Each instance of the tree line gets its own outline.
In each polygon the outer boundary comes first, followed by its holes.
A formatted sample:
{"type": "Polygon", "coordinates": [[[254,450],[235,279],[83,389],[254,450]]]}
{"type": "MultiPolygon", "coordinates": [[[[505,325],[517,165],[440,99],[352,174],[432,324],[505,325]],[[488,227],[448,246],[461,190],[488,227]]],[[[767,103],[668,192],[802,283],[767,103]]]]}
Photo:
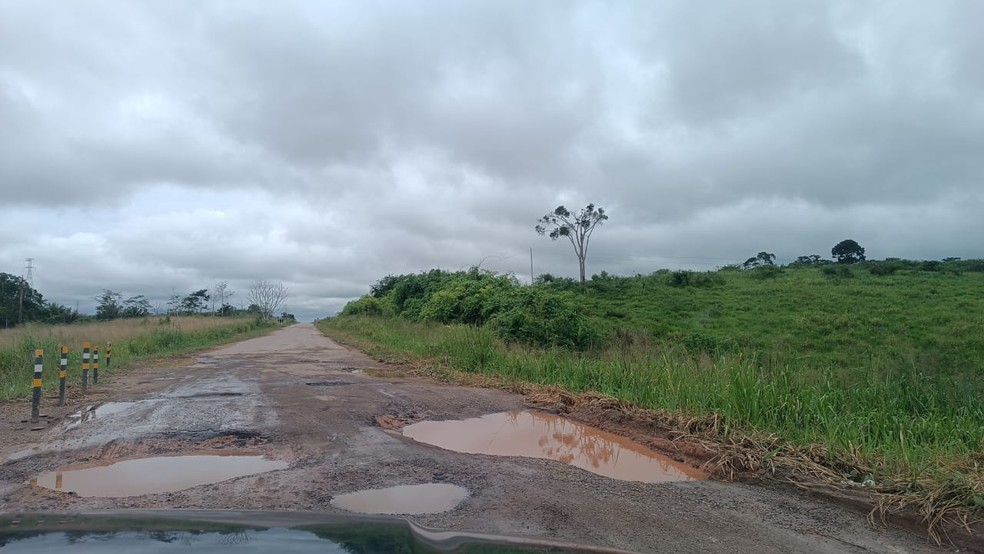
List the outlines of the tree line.
{"type": "Polygon", "coordinates": [[[154,303],[144,294],[126,296],[122,291],[106,289],[93,298],[96,303],[94,315],[83,315],[76,309],[47,300],[23,278],[12,274],[0,272],[0,323],[6,328],[29,322],[61,324],[91,319],[104,321],[127,318],[141,318],[156,315],[202,315],[221,316],[254,315],[261,318],[279,317],[293,320],[294,316],[283,310],[288,296],[288,288],[285,283],[262,280],[252,281],[243,295],[247,307],[236,308],[230,302],[236,293],[229,288],[227,281],[220,281],[210,290],[206,288],[198,289],[184,295],[173,293],[166,301],[154,303]]]}

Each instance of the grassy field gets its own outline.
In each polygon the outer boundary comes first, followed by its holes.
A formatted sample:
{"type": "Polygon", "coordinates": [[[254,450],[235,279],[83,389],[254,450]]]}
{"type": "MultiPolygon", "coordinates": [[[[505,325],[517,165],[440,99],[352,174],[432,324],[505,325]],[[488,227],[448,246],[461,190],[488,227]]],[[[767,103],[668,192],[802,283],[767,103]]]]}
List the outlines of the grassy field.
{"type": "Polygon", "coordinates": [[[873,489],[919,499],[928,519],[958,505],[964,514],[984,514],[984,352],[984,273],[906,270],[879,276],[861,268],[810,268],[777,272],[723,271],[707,274],[662,273],[630,278],[598,277],[584,287],[564,282],[539,286],[529,307],[477,300],[475,294],[455,292],[450,308],[444,291],[506,291],[508,287],[461,285],[463,279],[484,279],[479,274],[459,274],[435,286],[392,288],[357,305],[382,315],[332,318],[321,323],[323,329],[392,358],[424,360],[460,371],[494,374],[510,380],[559,385],[572,391],[598,391],[640,406],[688,417],[718,416],[720,437],[771,436],[773,448],[805,449],[846,482],[874,484],[873,489]],[[516,334],[511,323],[524,314],[533,326],[537,321],[537,298],[553,295],[575,307],[564,315],[566,325],[589,329],[593,342],[583,348],[502,339],[516,334]],[[476,301],[481,306],[504,306],[505,312],[483,311],[486,320],[476,325],[434,320],[426,314],[465,314],[476,301]],[[403,300],[404,310],[392,305],[408,290],[420,291],[420,303],[403,300]],[[438,298],[441,310],[429,309],[438,298]]]}
{"type": "Polygon", "coordinates": [[[250,318],[182,317],[153,317],[64,325],[26,325],[12,329],[0,330],[0,399],[18,398],[29,394],[33,375],[33,352],[35,348],[44,348],[44,391],[57,391],[57,371],[61,345],[69,345],[69,382],[75,386],[80,378],[82,342],[88,341],[101,347],[100,360],[100,375],[106,372],[106,344],[112,343],[112,371],[122,369],[139,360],[189,351],[257,335],[270,329],[270,324],[262,324],[250,318]]]}

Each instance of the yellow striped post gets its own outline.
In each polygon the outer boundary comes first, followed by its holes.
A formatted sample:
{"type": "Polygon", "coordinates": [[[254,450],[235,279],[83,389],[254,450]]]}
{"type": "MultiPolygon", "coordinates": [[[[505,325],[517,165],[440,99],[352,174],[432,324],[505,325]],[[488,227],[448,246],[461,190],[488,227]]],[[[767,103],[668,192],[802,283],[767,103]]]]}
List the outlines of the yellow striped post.
{"type": "Polygon", "coordinates": [[[59,374],[59,399],[58,406],[65,406],[66,383],[68,359],[69,348],[65,345],[62,345],[60,351],[59,374]]]}
{"type": "Polygon", "coordinates": [[[36,424],[39,420],[40,412],[40,404],[42,380],[43,358],[44,349],[35,349],[34,354],[34,373],[33,384],[32,407],[31,422],[36,424]]]}
{"type": "Polygon", "coordinates": [[[111,366],[112,347],[112,343],[111,342],[107,342],[106,355],[106,369],[109,370],[111,366]]]}
{"type": "Polygon", "coordinates": [[[83,396],[86,395],[88,382],[89,366],[91,343],[88,341],[83,342],[82,363],[82,392],[83,396]]]}
{"type": "Polygon", "coordinates": [[[93,373],[93,384],[98,384],[99,354],[99,346],[94,344],[93,349],[93,365],[92,369],[93,373]]]}

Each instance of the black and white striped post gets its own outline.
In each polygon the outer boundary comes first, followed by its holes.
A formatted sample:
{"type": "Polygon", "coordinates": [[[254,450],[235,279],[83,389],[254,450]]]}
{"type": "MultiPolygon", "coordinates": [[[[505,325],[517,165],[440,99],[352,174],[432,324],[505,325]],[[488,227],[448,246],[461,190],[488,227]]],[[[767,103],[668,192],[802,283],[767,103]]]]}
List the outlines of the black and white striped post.
{"type": "Polygon", "coordinates": [[[31,422],[36,424],[39,420],[40,414],[40,404],[42,380],[43,358],[43,349],[35,349],[34,354],[34,371],[33,386],[32,405],[31,422]]]}
{"type": "Polygon", "coordinates": [[[82,391],[83,397],[87,392],[88,379],[89,371],[89,366],[91,343],[88,341],[83,342],[82,363],[82,391]]]}
{"type": "Polygon", "coordinates": [[[68,354],[69,350],[67,345],[62,345],[60,351],[59,374],[59,399],[58,406],[65,406],[66,383],[68,359],[68,354]]]}
{"type": "Polygon", "coordinates": [[[99,346],[94,344],[93,349],[93,368],[92,366],[93,374],[93,384],[98,384],[99,355],[99,346]]]}

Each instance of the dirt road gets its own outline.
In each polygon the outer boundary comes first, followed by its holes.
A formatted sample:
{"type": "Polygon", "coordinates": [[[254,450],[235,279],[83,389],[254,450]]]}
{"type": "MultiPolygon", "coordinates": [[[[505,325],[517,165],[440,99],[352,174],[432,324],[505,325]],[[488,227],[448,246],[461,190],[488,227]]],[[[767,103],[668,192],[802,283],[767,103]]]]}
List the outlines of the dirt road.
{"type": "Polygon", "coordinates": [[[34,431],[20,421],[30,409],[22,403],[0,406],[0,500],[0,510],[7,513],[45,510],[76,511],[128,508],[208,508],[342,512],[330,503],[334,496],[370,488],[435,483],[463,486],[470,494],[450,512],[409,517],[428,527],[552,538],[644,552],[941,552],[924,537],[900,530],[871,528],[861,513],[803,494],[765,486],[705,480],[650,484],[612,479],[551,460],[456,453],[418,442],[376,424],[377,415],[404,421],[459,419],[524,408],[524,398],[501,391],[452,386],[399,375],[399,368],[388,367],[323,337],[312,325],[299,324],[260,338],[249,340],[167,366],[135,368],[93,388],[89,398],[58,409],[49,398],[43,410],[52,417],[46,430],[34,431]],[[113,498],[87,497],[30,484],[32,479],[58,468],[69,470],[162,455],[262,453],[287,467],[172,492],[113,498]],[[108,402],[82,419],[79,408],[99,405],[108,402]]]}

